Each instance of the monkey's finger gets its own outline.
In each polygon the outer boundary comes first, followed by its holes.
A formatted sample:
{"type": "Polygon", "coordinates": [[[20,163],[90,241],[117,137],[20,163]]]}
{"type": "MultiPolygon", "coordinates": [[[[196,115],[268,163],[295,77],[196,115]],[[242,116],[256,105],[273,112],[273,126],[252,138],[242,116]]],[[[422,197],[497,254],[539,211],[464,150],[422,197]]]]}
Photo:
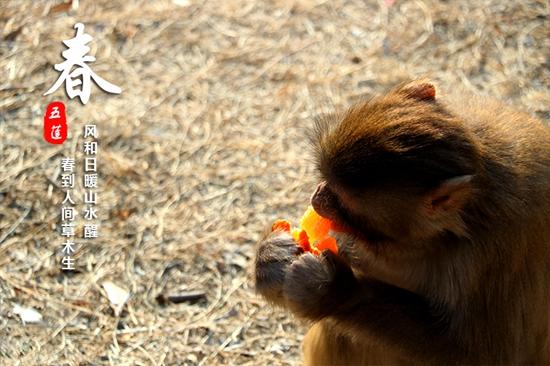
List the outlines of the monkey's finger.
{"type": "Polygon", "coordinates": [[[282,231],[276,231],[267,237],[264,241],[260,242],[258,250],[258,257],[271,257],[274,261],[281,260],[286,260],[289,256],[292,257],[302,253],[302,249],[296,243],[291,235],[282,231]]]}

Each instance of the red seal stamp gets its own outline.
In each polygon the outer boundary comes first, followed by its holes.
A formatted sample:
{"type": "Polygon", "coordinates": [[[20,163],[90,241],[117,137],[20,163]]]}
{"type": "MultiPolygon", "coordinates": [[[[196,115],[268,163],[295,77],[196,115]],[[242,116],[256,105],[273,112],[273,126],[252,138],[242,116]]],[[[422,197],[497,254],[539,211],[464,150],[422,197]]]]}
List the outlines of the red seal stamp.
{"type": "Polygon", "coordinates": [[[44,116],[43,135],[44,139],[51,144],[62,144],[66,140],[67,136],[67,128],[65,108],[64,103],[56,101],[49,104],[46,109],[44,116]]]}

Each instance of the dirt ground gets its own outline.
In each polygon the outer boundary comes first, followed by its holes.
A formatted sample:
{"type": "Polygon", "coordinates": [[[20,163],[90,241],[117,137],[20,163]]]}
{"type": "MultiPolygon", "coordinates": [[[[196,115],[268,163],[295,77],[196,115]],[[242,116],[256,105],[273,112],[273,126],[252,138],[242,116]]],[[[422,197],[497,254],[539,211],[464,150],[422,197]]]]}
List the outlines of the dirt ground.
{"type": "MultiPolygon", "coordinates": [[[[315,116],[379,92],[396,83],[415,76],[428,76],[447,86],[461,85],[470,90],[508,100],[548,121],[550,112],[549,1],[294,1],[85,1],[66,6],[57,1],[3,0],[0,5],[0,365],[297,365],[300,359],[300,343],[306,328],[284,312],[270,307],[254,293],[250,277],[255,244],[271,221],[281,217],[298,217],[306,206],[316,180],[304,134],[315,116]],[[76,273],[61,272],[60,206],[65,194],[60,184],[60,158],[75,157],[78,177],[82,177],[82,125],[95,122],[99,130],[99,174],[98,205],[100,238],[92,240],[77,239],[76,273]],[[51,95],[42,96],[59,76],[52,66],[61,62],[62,41],[73,37],[76,22],[82,22],[92,37],[93,72],[123,88],[122,95],[108,95],[95,86],[88,105],[68,98],[61,89],[51,95]],[[42,138],[42,119],[47,103],[59,99],[67,105],[70,138],[61,146],[49,145],[42,138]],[[131,294],[122,313],[115,316],[102,283],[111,281],[131,294]],[[42,321],[23,325],[16,306],[32,308],[43,316],[42,321]],[[204,292],[205,298],[176,304],[165,299],[189,291],[204,292]]],[[[79,178],[74,190],[78,209],[82,211],[82,182],[79,178]]],[[[82,235],[82,217],[78,217],[77,237],[82,235]]]]}

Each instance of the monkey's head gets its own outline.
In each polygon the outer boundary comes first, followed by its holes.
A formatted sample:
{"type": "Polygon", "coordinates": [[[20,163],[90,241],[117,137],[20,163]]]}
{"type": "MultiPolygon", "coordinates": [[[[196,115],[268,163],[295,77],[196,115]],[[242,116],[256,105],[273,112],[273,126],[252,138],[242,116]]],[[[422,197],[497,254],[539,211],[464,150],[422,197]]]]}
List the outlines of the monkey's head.
{"type": "Polygon", "coordinates": [[[457,235],[468,235],[461,213],[474,198],[474,186],[480,163],[479,147],[461,120],[449,113],[436,98],[435,87],[429,82],[417,81],[400,85],[386,94],[355,106],[342,115],[326,117],[318,121],[312,137],[321,182],[312,197],[312,205],[318,213],[348,228],[352,233],[370,243],[377,244],[396,242],[412,245],[419,242],[424,242],[444,232],[451,232],[457,235]]]}

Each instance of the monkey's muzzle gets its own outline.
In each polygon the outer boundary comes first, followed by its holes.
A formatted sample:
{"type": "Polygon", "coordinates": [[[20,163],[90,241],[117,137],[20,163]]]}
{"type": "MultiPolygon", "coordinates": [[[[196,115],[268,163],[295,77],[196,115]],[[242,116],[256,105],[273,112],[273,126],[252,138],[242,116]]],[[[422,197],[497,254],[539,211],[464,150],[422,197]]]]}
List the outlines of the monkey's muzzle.
{"type": "Polygon", "coordinates": [[[338,214],[339,208],[338,198],[325,181],[322,181],[317,187],[311,198],[311,204],[315,211],[320,215],[330,220],[338,222],[339,220],[338,214]]]}

